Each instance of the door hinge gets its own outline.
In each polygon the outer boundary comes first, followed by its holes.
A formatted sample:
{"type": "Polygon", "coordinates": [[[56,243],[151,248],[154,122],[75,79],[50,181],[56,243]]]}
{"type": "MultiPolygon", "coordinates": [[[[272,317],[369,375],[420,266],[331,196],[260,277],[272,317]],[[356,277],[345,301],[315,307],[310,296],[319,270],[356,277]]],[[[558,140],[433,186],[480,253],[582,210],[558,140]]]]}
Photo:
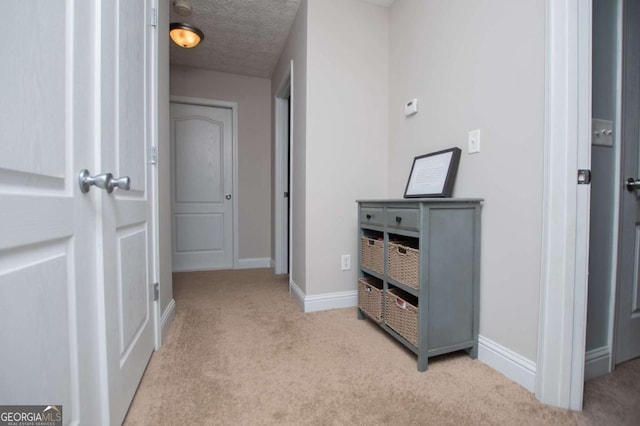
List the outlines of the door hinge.
{"type": "Polygon", "coordinates": [[[150,160],[150,164],[155,165],[157,164],[158,158],[158,151],[157,146],[153,145],[155,146],[151,146],[151,150],[150,155],[151,156],[150,160]]]}
{"type": "Polygon", "coordinates": [[[157,27],[158,25],[158,13],[157,8],[152,8],[151,10],[150,25],[154,27],[157,27]]]}
{"type": "Polygon", "coordinates": [[[159,299],[159,283],[154,283],[153,286],[154,301],[158,301],[159,299]]]}
{"type": "Polygon", "coordinates": [[[578,182],[576,183],[583,185],[589,185],[591,182],[591,170],[587,169],[581,169],[579,170],[578,171],[578,182]]]}

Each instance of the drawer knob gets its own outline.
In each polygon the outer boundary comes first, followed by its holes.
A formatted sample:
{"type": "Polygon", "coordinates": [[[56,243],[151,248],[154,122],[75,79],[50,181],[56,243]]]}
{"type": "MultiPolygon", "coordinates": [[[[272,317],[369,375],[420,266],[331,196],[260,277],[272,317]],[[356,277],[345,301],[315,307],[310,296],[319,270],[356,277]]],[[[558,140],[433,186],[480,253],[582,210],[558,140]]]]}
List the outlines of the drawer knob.
{"type": "Polygon", "coordinates": [[[402,217],[398,216],[397,215],[395,219],[396,223],[400,223],[402,221],[402,217]]]}
{"type": "Polygon", "coordinates": [[[369,221],[372,217],[372,215],[371,214],[367,214],[366,217],[369,221]]]}

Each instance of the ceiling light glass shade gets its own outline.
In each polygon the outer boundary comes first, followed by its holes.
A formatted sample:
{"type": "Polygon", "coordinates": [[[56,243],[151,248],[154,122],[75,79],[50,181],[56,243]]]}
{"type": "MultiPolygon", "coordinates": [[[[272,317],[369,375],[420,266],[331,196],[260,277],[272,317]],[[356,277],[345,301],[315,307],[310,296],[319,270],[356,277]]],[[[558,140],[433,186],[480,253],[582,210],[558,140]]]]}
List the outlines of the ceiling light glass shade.
{"type": "Polygon", "coordinates": [[[192,48],[198,45],[204,38],[204,34],[197,28],[191,25],[184,23],[170,23],[170,36],[174,43],[183,48],[192,48]]]}

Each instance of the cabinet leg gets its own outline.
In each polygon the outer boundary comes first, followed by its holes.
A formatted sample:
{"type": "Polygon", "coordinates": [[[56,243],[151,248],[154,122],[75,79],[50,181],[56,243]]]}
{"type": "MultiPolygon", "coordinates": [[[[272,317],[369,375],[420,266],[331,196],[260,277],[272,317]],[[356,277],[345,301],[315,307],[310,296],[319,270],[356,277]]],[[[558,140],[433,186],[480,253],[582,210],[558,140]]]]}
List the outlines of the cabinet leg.
{"type": "Polygon", "coordinates": [[[472,359],[477,359],[478,355],[478,346],[477,342],[476,342],[473,347],[466,349],[466,351],[472,359]]]}
{"type": "Polygon", "coordinates": [[[419,372],[423,372],[427,370],[428,368],[428,358],[426,354],[418,354],[418,370],[419,372]]]}
{"type": "Polygon", "coordinates": [[[358,308],[357,313],[357,318],[360,320],[364,320],[365,318],[365,316],[361,310],[361,309],[358,308]]]}

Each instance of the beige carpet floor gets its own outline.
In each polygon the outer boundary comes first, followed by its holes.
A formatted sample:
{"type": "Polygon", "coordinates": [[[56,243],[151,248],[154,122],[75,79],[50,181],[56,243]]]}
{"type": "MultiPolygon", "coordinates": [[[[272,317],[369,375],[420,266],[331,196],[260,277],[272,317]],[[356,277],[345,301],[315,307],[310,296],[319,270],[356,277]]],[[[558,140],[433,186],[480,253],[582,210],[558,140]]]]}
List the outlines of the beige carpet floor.
{"type": "Polygon", "coordinates": [[[174,297],[177,306],[175,319],[169,329],[163,347],[153,355],[125,421],[127,425],[446,425],[607,425],[638,424],[640,399],[640,361],[615,371],[629,384],[617,394],[610,391],[611,383],[593,387],[590,381],[585,392],[586,410],[579,414],[542,405],[526,390],[479,361],[460,353],[430,359],[429,370],[421,374],[416,368],[416,357],[371,322],[357,320],[355,308],[303,314],[289,295],[287,278],[273,275],[270,269],[179,273],[174,275],[174,297]]]}

